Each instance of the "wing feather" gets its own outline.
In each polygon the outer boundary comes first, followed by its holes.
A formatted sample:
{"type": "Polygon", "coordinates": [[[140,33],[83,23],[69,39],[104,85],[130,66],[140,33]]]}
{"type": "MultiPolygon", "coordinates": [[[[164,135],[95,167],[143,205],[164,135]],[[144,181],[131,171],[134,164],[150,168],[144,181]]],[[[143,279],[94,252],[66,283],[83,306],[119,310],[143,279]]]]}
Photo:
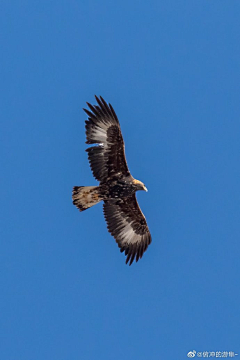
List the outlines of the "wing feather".
{"type": "Polygon", "coordinates": [[[102,97],[96,97],[97,105],[94,106],[89,103],[86,103],[91,111],[84,109],[84,110],[88,116],[88,120],[86,120],[86,144],[98,144],[87,149],[90,166],[94,176],[99,182],[105,182],[110,177],[116,175],[123,175],[128,176],[130,175],[125,156],[125,148],[123,139],[118,119],[114,110],[110,104],[108,105],[102,97]]]}
{"type": "Polygon", "coordinates": [[[137,202],[135,194],[133,196],[120,200],[110,200],[104,201],[103,209],[105,218],[109,232],[113,235],[119,247],[121,252],[125,252],[126,257],[126,263],[132,264],[134,260],[138,261],[143,255],[151,241],[151,236],[144,216],[137,202]]]}

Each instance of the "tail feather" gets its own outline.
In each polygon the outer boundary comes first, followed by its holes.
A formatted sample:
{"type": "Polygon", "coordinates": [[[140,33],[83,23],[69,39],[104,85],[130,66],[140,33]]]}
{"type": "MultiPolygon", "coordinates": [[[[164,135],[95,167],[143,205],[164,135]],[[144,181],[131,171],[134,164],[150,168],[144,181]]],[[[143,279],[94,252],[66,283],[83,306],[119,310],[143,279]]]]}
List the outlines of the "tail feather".
{"type": "Polygon", "coordinates": [[[97,186],[75,186],[74,188],[73,186],[72,196],[73,204],[81,211],[83,211],[91,207],[101,201],[102,199],[99,193],[99,187],[97,186]]]}

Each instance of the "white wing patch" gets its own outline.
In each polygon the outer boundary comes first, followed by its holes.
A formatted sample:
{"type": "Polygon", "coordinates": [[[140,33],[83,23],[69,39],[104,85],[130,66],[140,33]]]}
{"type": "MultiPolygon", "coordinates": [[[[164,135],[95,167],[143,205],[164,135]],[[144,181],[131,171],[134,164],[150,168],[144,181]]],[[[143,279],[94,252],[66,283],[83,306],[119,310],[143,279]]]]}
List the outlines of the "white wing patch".
{"type": "Polygon", "coordinates": [[[96,124],[92,125],[92,130],[91,135],[93,140],[96,140],[96,144],[97,143],[100,141],[102,145],[106,144],[107,136],[107,132],[108,126],[101,122],[101,123],[97,124],[100,126],[94,125],[96,124]]]}
{"type": "Polygon", "coordinates": [[[136,243],[141,240],[141,235],[137,235],[134,231],[130,222],[129,224],[125,219],[121,219],[122,224],[124,227],[121,231],[119,235],[120,238],[121,236],[121,240],[123,244],[127,244],[131,243],[132,244],[136,243]]]}

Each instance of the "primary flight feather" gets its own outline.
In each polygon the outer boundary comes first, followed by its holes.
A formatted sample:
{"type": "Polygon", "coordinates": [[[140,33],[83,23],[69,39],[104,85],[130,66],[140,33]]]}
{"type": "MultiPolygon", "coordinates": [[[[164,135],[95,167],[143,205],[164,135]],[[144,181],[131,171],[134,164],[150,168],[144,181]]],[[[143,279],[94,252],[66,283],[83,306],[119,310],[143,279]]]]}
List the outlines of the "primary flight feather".
{"type": "Polygon", "coordinates": [[[106,103],[102,97],[95,96],[98,105],[87,104],[90,110],[84,109],[89,118],[86,121],[86,144],[96,144],[86,149],[91,169],[94,176],[100,183],[99,186],[74,186],[72,194],[73,204],[81,211],[85,210],[103,200],[103,210],[108,230],[115,239],[119,247],[121,252],[125,252],[126,258],[126,263],[132,264],[134,260],[138,261],[143,255],[151,241],[151,237],[146,220],[138,204],[135,193],[138,190],[148,190],[143,183],[133,178],[128,168],[125,156],[125,148],[119,122],[115,112],[111,105],[106,103]]]}

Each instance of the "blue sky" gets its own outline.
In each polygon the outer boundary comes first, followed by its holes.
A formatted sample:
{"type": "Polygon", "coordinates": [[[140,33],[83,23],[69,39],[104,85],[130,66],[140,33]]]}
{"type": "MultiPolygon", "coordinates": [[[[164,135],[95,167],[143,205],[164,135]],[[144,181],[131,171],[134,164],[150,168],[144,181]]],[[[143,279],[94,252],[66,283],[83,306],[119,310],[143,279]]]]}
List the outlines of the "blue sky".
{"type": "Polygon", "coordinates": [[[235,0],[148,1],[26,1],[2,1],[0,6],[1,28],[1,84],[0,88],[1,128],[0,136],[1,158],[1,231],[0,272],[1,294],[0,347],[2,360],[106,360],[110,359],[167,360],[186,359],[189,351],[233,351],[240,354],[240,289],[239,285],[240,269],[240,189],[240,100],[240,2],[235,0]],[[112,104],[119,118],[125,142],[127,161],[132,174],[145,183],[150,192],[136,195],[146,217],[154,241],[140,261],[130,267],[125,265],[125,258],[107,231],[100,204],[82,214],[72,205],[71,194],[73,185],[95,185],[87,160],[84,123],[86,116],[82,110],[86,101],[95,103],[94,94],[100,95],[112,104]]]}

